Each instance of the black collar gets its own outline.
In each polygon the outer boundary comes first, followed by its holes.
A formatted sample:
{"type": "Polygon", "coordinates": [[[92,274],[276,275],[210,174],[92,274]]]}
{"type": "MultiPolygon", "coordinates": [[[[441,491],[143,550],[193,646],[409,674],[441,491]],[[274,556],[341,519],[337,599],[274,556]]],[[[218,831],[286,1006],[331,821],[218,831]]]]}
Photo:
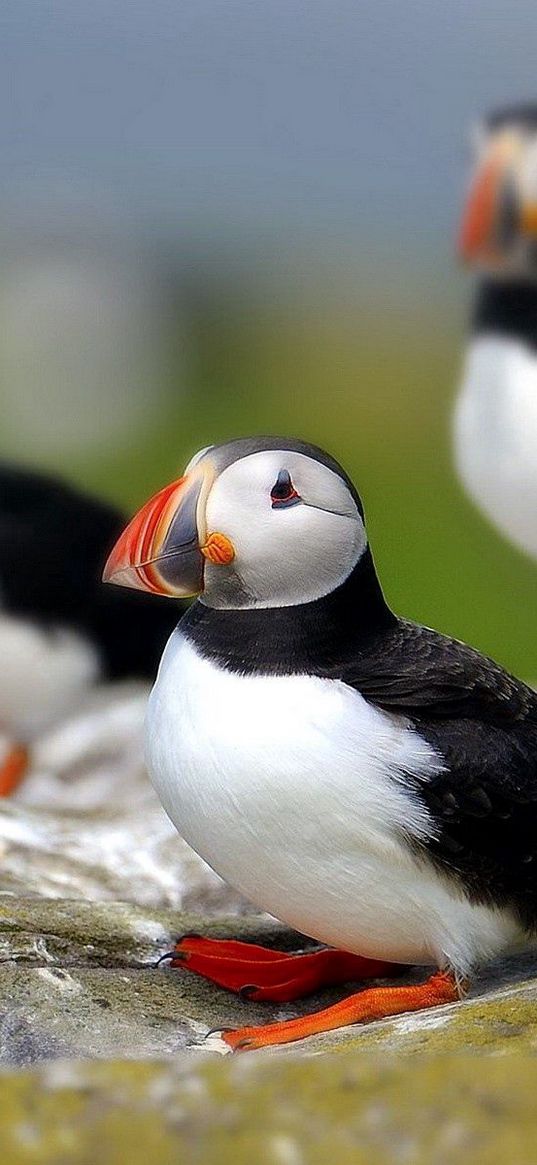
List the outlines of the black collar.
{"type": "Polygon", "coordinates": [[[313,602],[286,607],[224,610],[212,608],[198,600],[189,610],[180,622],[181,631],[200,653],[233,671],[245,674],[330,674],[338,666],[353,659],[380,633],[395,625],[398,621],[386,604],[376,573],[371,554],[368,547],[361,559],[343,584],[331,593],[313,602]]]}
{"type": "Polygon", "coordinates": [[[522,340],[532,348],[537,348],[537,281],[516,281],[484,280],[479,289],[473,316],[472,325],[474,334],[499,334],[522,340]]]}

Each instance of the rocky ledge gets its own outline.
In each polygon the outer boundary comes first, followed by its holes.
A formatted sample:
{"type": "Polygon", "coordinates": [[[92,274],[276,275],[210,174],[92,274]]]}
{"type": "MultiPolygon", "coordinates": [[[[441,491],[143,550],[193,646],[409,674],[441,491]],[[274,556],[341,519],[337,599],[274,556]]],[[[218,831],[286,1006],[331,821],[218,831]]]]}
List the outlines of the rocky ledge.
{"type": "MultiPolygon", "coordinates": [[[[266,1022],[296,1016],[339,999],[348,989],[333,989],[296,1004],[274,1005],[245,1002],[185,971],[154,966],[160,955],[169,950],[178,934],[195,931],[219,937],[232,936],[290,949],[301,949],[308,941],[275,922],[254,916],[222,918],[208,922],[195,915],[137,907],[130,904],[4,897],[0,898],[0,1064],[22,1066],[42,1060],[64,1058],[130,1058],[210,1054],[204,1037],[210,1028],[266,1022]]],[[[531,955],[492,965],[461,1004],[312,1037],[278,1052],[266,1050],[262,1058],[328,1051],[407,1053],[460,1052],[505,1054],[516,1051],[537,1052],[537,980],[531,955]]]]}
{"type": "Polygon", "coordinates": [[[347,1051],[338,1057],[263,1058],[261,1054],[193,1064],[183,1057],[172,1061],[50,1063],[30,1072],[17,1072],[0,1079],[0,1139],[4,1159],[12,1165],[144,1165],[150,1162],[166,1165],[308,1165],[430,1165],[532,1165],[535,1161],[537,1064],[519,1056],[479,1061],[456,1057],[421,1058],[410,1066],[407,1058],[355,1056],[347,1051]]]}
{"type": "Polygon", "coordinates": [[[133,1165],[189,1163],[193,1165],[324,1165],[328,1160],[349,1165],[448,1165],[456,1158],[461,1164],[534,1163],[537,1128],[534,1100],[537,1077],[537,980],[530,957],[492,966],[463,1003],[442,1009],[329,1033],[283,1048],[226,1057],[215,1055],[204,1036],[209,1028],[287,1018],[327,1004],[344,993],[333,990],[295,1005],[270,1006],[244,1002],[184,971],[154,965],[181,932],[196,931],[298,949],[306,940],[272,921],[253,916],[202,920],[199,916],[112,902],[97,903],[4,896],[0,900],[0,1145],[8,1165],[133,1165]]]}

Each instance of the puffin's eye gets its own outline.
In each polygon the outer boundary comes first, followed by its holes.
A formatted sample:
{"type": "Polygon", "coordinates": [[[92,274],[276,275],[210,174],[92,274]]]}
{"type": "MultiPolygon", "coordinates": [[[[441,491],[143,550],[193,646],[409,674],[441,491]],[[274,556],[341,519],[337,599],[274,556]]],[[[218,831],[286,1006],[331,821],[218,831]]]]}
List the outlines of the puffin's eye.
{"type": "Polygon", "coordinates": [[[295,489],[288,470],[280,470],[271,491],[272,508],[281,508],[295,504],[300,502],[300,497],[295,489]]]}

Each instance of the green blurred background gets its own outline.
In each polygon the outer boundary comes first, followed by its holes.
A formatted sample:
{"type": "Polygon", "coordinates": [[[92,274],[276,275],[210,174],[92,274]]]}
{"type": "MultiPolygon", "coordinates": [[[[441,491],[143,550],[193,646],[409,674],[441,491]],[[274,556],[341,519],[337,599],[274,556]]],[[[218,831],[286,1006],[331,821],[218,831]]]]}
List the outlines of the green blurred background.
{"type": "Polygon", "coordinates": [[[253,313],[244,302],[223,317],[209,313],[198,321],[199,358],[190,401],[171,407],[133,459],[130,448],[103,464],[88,466],[83,479],[108,488],[130,507],[175,475],[195,449],[238,435],[256,433],[296,434],[332,450],[354,477],[364,501],[372,545],[385,592],[397,611],[471,642],[524,675],[537,675],[536,565],[509,547],[477,514],[454,478],[450,442],[450,412],[460,361],[461,335],[453,320],[435,318],[425,305],[419,316],[391,318],[388,332],[373,312],[343,305],[335,313],[271,308],[253,313]]]}
{"type": "Polygon", "coordinates": [[[301,436],[329,448],[352,474],[364,499],[371,540],[386,594],[396,610],[471,642],[529,679],[537,677],[537,567],[502,541],[471,506],[454,478],[450,440],[451,412],[461,366],[474,281],[455,269],[452,246],[465,172],[464,138],[470,118],[494,105],[533,96],[537,13],[530,3],[474,3],[432,4],[260,3],[138,4],[7,2],[2,50],[9,70],[0,210],[0,401],[3,411],[1,455],[56,470],[132,509],[178,472],[198,447],[239,435],[266,432],[301,436]]]}

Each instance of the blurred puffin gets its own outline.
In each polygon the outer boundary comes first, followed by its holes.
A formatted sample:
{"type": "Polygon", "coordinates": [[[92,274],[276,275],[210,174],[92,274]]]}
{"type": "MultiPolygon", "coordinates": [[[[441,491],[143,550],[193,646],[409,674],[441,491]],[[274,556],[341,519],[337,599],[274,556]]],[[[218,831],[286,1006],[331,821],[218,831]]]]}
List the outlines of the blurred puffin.
{"type": "Polygon", "coordinates": [[[502,532],[521,549],[537,557],[537,105],[515,107],[492,114],[477,128],[475,144],[476,159],[459,239],[461,258],[482,271],[454,424],[456,461],[460,477],[477,505],[502,532]]]}
{"type": "Polygon", "coordinates": [[[461,985],[480,963],[529,941],[537,922],[537,694],[472,648],[394,615],[384,599],[368,544],[361,498],[335,459],[310,444],[283,438],[240,439],[201,452],[180,479],[156,495],[133,519],[108,558],[104,579],[172,596],[199,595],[168,642],[150,701],[146,726],[148,766],[163,805],[184,838],[219,874],[262,908],[328,947],[295,956],[238,942],[189,937],[179,941],[172,961],[256,1000],[292,1000],[324,984],[394,974],[391,964],[420,963],[436,968],[424,984],[369,988],[321,1012],[291,1021],[225,1032],[222,1039],[234,1050],[295,1040],[319,1031],[457,1000],[461,985]]]}
{"type": "Polygon", "coordinates": [[[4,750],[0,765],[0,796],[12,792],[24,774],[32,741],[78,703],[83,692],[99,678],[154,677],[165,642],[178,618],[166,603],[148,603],[146,596],[109,591],[100,585],[101,563],[124,525],[123,514],[108,505],[77,491],[58,480],[20,468],[0,464],[0,657],[2,661],[0,684],[0,729],[4,750]]]}

